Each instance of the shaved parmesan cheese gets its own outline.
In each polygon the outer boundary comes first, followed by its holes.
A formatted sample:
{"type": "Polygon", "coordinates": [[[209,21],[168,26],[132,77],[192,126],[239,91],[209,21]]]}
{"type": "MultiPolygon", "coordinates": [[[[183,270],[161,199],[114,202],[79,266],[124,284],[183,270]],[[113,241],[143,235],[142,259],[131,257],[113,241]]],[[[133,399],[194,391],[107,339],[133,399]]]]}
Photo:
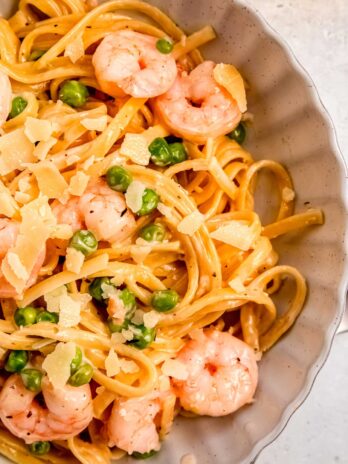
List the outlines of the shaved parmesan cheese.
{"type": "Polygon", "coordinates": [[[244,251],[246,251],[250,249],[255,241],[256,237],[255,235],[249,226],[239,221],[230,221],[229,224],[222,226],[209,235],[214,239],[235,247],[244,251]]]}
{"type": "Polygon", "coordinates": [[[15,253],[14,253],[10,251],[7,253],[7,257],[8,263],[11,268],[15,273],[17,277],[21,279],[26,280],[29,278],[29,274],[25,267],[22,263],[19,256],[15,253]]]}
{"type": "Polygon", "coordinates": [[[55,388],[60,388],[64,387],[68,380],[71,374],[70,367],[72,361],[76,354],[76,346],[74,342],[63,343],[61,342],[56,345],[55,349],[52,353],[48,354],[43,362],[42,367],[46,372],[51,383],[55,388]]]}
{"type": "Polygon", "coordinates": [[[43,141],[39,142],[37,146],[35,146],[33,154],[37,159],[41,161],[45,159],[47,156],[51,148],[56,144],[57,140],[56,138],[52,137],[50,137],[47,141],[43,141]]]}
{"type": "Polygon", "coordinates": [[[78,325],[80,321],[81,302],[75,300],[70,296],[66,294],[61,296],[59,302],[59,326],[64,327],[73,327],[78,325]]]}
{"type": "Polygon", "coordinates": [[[129,186],[125,195],[126,203],[128,207],[131,211],[135,213],[139,211],[141,209],[142,205],[142,198],[146,187],[142,182],[138,181],[133,181],[129,186]]]}
{"type": "Polygon", "coordinates": [[[143,322],[146,328],[154,328],[158,323],[161,319],[161,315],[156,311],[151,311],[143,314],[143,322]]]}
{"type": "Polygon", "coordinates": [[[131,322],[137,325],[139,325],[143,323],[143,317],[145,313],[141,310],[137,310],[134,312],[134,316],[132,317],[131,322]]]}
{"type": "Polygon", "coordinates": [[[133,332],[130,330],[126,329],[122,329],[121,333],[123,337],[124,337],[126,341],[130,341],[133,340],[134,336],[133,332]]]}
{"type": "Polygon", "coordinates": [[[69,186],[68,191],[71,194],[76,196],[80,196],[83,194],[87,187],[90,177],[91,176],[86,175],[84,172],[78,171],[75,175],[71,177],[69,186]]]}
{"type": "Polygon", "coordinates": [[[111,335],[111,341],[113,345],[122,344],[124,344],[126,341],[125,337],[120,333],[119,333],[116,332],[111,335]]]}
{"type": "Polygon", "coordinates": [[[67,240],[71,238],[73,234],[73,230],[71,226],[67,224],[57,224],[53,229],[51,233],[50,238],[55,238],[65,240],[67,240]]]}
{"type": "Polygon", "coordinates": [[[40,192],[45,195],[49,198],[61,198],[68,187],[68,185],[64,178],[56,166],[48,161],[42,161],[42,162],[35,164],[30,168],[36,178],[40,192]]]}
{"type": "Polygon", "coordinates": [[[68,247],[66,251],[66,258],[65,262],[66,268],[69,271],[77,274],[80,272],[84,262],[85,257],[83,253],[71,247],[68,247]]]}
{"type": "Polygon", "coordinates": [[[287,187],[285,187],[282,191],[282,200],[286,202],[290,202],[294,200],[295,196],[295,192],[291,189],[287,187]]]}
{"type": "Polygon", "coordinates": [[[117,295],[119,292],[120,291],[113,286],[115,285],[111,285],[107,283],[102,283],[101,286],[102,294],[102,298],[104,299],[108,299],[112,297],[117,295]]]}
{"type": "Polygon", "coordinates": [[[81,304],[81,310],[83,310],[87,308],[88,304],[92,299],[91,295],[90,295],[87,293],[73,293],[75,294],[70,294],[71,298],[81,304]]]}
{"type": "Polygon", "coordinates": [[[21,192],[26,193],[29,189],[30,191],[30,182],[28,178],[29,177],[22,177],[18,182],[18,187],[20,191],[21,192]]]}
{"type": "Polygon", "coordinates": [[[11,266],[8,257],[9,253],[13,253],[17,255],[19,260],[26,270],[27,275],[30,275],[37,262],[39,256],[42,252],[46,242],[50,235],[52,228],[56,223],[56,219],[53,214],[49,205],[47,197],[43,196],[22,207],[21,211],[22,221],[20,225],[19,233],[16,240],[15,246],[11,248],[2,261],[1,266],[2,273],[6,279],[16,290],[20,295],[26,286],[26,280],[23,276],[23,272],[16,267],[16,272],[11,266]]]}
{"type": "Polygon", "coordinates": [[[82,37],[82,34],[79,34],[74,40],[67,44],[67,45],[64,52],[64,56],[69,58],[72,63],[76,63],[79,59],[83,57],[85,52],[84,49],[84,45],[82,37]]]}
{"type": "Polygon", "coordinates": [[[240,277],[236,277],[228,282],[228,284],[234,291],[238,293],[242,293],[245,292],[246,289],[240,277]]]}
{"type": "Polygon", "coordinates": [[[141,134],[137,134],[127,133],[122,144],[120,148],[120,154],[128,158],[133,162],[137,164],[145,166],[149,164],[151,154],[148,149],[148,142],[146,138],[141,134]]]}
{"type": "Polygon", "coordinates": [[[186,365],[181,362],[177,360],[171,359],[167,359],[162,365],[161,369],[163,373],[164,374],[170,377],[172,377],[178,380],[186,380],[188,377],[188,371],[186,365]]]}
{"type": "Polygon", "coordinates": [[[24,169],[24,164],[28,163],[32,163],[36,161],[34,154],[34,145],[26,136],[22,127],[0,137],[0,175],[6,175],[17,169],[21,170],[24,169]]]}
{"type": "Polygon", "coordinates": [[[3,215],[7,217],[12,218],[18,209],[18,205],[17,205],[15,200],[8,189],[3,183],[0,179],[0,215],[3,215]]]}
{"type": "Polygon", "coordinates": [[[111,348],[107,357],[106,357],[104,365],[105,365],[106,374],[108,377],[112,377],[118,374],[119,374],[120,370],[121,370],[120,363],[117,353],[115,352],[113,348],[111,348]]]}
{"type": "Polygon", "coordinates": [[[24,127],[24,132],[28,139],[33,143],[44,141],[47,142],[50,138],[53,132],[53,126],[51,121],[47,120],[43,120],[35,118],[28,116],[25,122],[24,127]]]}
{"type": "Polygon", "coordinates": [[[121,359],[120,360],[120,366],[122,371],[127,374],[128,373],[130,374],[138,372],[140,370],[138,365],[133,361],[131,360],[127,360],[123,358],[121,359]]]}
{"type": "MultiPolygon", "coordinates": [[[[95,156],[93,155],[86,159],[86,160],[81,166],[84,171],[88,171],[89,168],[94,164],[95,160],[95,156]]],[[[79,161],[79,157],[77,157],[78,159],[79,161]]]]}
{"type": "Polygon", "coordinates": [[[180,464],[197,464],[197,461],[194,455],[192,454],[187,454],[181,457],[180,464]]]}
{"type": "Polygon", "coordinates": [[[67,295],[67,290],[66,286],[62,286],[44,295],[44,299],[46,303],[46,308],[48,312],[59,312],[60,310],[60,300],[61,296],[66,295],[67,295]]]}
{"type": "Polygon", "coordinates": [[[88,130],[93,130],[101,132],[105,130],[107,126],[107,115],[103,115],[96,118],[88,118],[82,119],[80,123],[84,127],[88,130]]]}
{"type": "Polygon", "coordinates": [[[178,224],[177,229],[179,232],[187,235],[192,236],[200,227],[204,222],[205,217],[197,210],[188,215],[178,224]]]}
{"type": "Polygon", "coordinates": [[[233,65],[229,64],[225,64],[221,63],[216,65],[213,71],[214,78],[218,84],[225,88],[236,101],[241,112],[245,112],[247,109],[247,102],[245,88],[243,79],[241,75],[237,69],[233,65]]]}
{"type": "Polygon", "coordinates": [[[139,264],[143,263],[147,256],[151,253],[152,249],[151,243],[147,245],[143,246],[135,245],[131,245],[130,250],[130,254],[134,261],[138,264],[139,264]]]}
{"type": "Polygon", "coordinates": [[[121,286],[124,282],[124,276],[122,275],[116,275],[116,276],[111,279],[110,278],[111,283],[117,287],[121,286]]]}
{"type": "Polygon", "coordinates": [[[116,320],[115,322],[120,324],[124,324],[123,323],[126,317],[127,311],[127,310],[123,302],[119,297],[118,295],[119,291],[117,291],[117,294],[114,294],[110,296],[107,309],[109,315],[116,320]]]}

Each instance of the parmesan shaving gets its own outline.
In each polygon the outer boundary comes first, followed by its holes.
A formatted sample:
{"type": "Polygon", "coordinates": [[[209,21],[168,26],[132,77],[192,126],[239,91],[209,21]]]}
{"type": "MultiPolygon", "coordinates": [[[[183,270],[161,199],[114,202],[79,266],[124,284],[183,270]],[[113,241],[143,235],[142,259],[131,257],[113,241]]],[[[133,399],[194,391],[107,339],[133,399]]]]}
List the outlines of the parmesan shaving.
{"type": "Polygon", "coordinates": [[[71,194],[77,196],[81,196],[85,191],[87,187],[90,177],[91,176],[86,175],[84,172],[78,171],[75,175],[71,177],[69,186],[68,191],[71,194]]]}
{"type": "Polygon", "coordinates": [[[8,189],[3,183],[0,179],[0,215],[3,215],[9,218],[12,218],[15,214],[18,209],[18,205],[17,205],[15,200],[8,189]]]}
{"type": "Polygon", "coordinates": [[[217,240],[245,251],[249,250],[252,246],[255,241],[256,237],[255,235],[249,226],[239,221],[230,221],[230,223],[219,228],[210,234],[213,239],[217,240]]]}
{"type": "Polygon", "coordinates": [[[65,260],[66,269],[69,271],[77,274],[80,273],[82,267],[84,262],[85,257],[83,253],[71,247],[68,247],[66,251],[66,262],[65,260]]]}
{"type": "Polygon", "coordinates": [[[64,327],[73,327],[78,325],[80,321],[81,302],[75,300],[70,296],[66,294],[61,296],[59,302],[59,326],[64,327]]]}
{"type": "Polygon", "coordinates": [[[130,374],[138,372],[140,370],[138,365],[133,361],[131,360],[127,360],[123,358],[121,359],[120,360],[120,366],[122,371],[127,374],[128,373],[130,374]]]}
{"type": "Polygon", "coordinates": [[[53,352],[47,355],[43,362],[42,367],[46,372],[48,376],[49,380],[55,388],[63,388],[66,384],[71,374],[70,367],[72,361],[75,356],[76,352],[76,346],[74,342],[62,343],[62,342],[57,344],[53,352]]]}
{"type": "Polygon", "coordinates": [[[247,102],[245,88],[243,79],[241,75],[237,69],[233,65],[229,64],[225,64],[221,63],[216,65],[213,71],[214,78],[218,84],[225,88],[236,101],[241,112],[244,113],[247,109],[247,102]]]}
{"type": "Polygon", "coordinates": [[[131,245],[130,250],[130,254],[134,261],[138,264],[140,264],[144,262],[144,261],[151,252],[152,248],[151,244],[148,244],[144,246],[135,245],[131,245]]]}
{"type": "Polygon", "coordinates": [[[151,311],[143,314],[143,322],[146,328],[154,328],[158,323],[161,319],[161,315],[156,311],[151,311]]]}
{"type": "Polygon", "coordinates": [[[186,365],[177,360],[171,359],[167,359],[162,365],[161,369],[163,374],[168,375],[166,376],[172,377],[178,380],[186,380],[188,377],[188,371],[186,365]]]}
{"type": "Polygon", "coordinates": [[[108,299],[111,297],[115,296],[119,293],[118,289],[115,288],[114,285],[111,285],[107,283],[102,283],[101,286],[102,294],[102,298],[104,299],[108,299]]]}
{"type": "Polygon", "coordinates": [[[106,375],[109,377],[113,377],[120,373],[120,369],[121,371],[120,362],[117,353],[115,352],[113,348],[111,348],[108,355],[105,359],[104,366],[105,364],[106,375]]]}
{"type": "Polygon", "coordinates": [[[73,233],[73,230],[71,226],[67,224],[57,224],[53,229],[51,233],[50,238],[55,238],[64,240],[68,240],[72,237],[73,233]]]}
{"type": "Polygon", "coordinates": [[[24,132],[30,142],[34,143],[43,141],[47,143],[52,134],[54,129],[51,121],[47,120],[43,120],[35,118],[28,116],[25,122],[24,127],[24,132]]]}
{"type": "Polygon", "coordinates": [[[294,200],[295,196],[295,192],[291,189],[287,187],[284,187],[282,191],[282,200],[286,202],[290,202],[294,200]]]}
{"type": "Polygon", "coordinates": [[[127,341],[126,340],[122,333],[118,333],[116,332],[111,335],[111,341],[113,345],[122,344],[123,344],[127,341]]]}
{"type": "MultiPolygon", "coordinates": [[[[14,197],[15,201],[22,205],[27,203],[31,200],[31,196],[28,194],[16,191],[14,197]]],[[[1,199],[0,201],[1,203],[1,199]]]]}
{"type": "Polygon", "coordinates": [[[36,164],[31,167],[31,170],[36,178],[40,192],[45,195],[49,198],[61,198],[68,187],[68,185],[64,178],[56,166],[48,161],[43,161],[36,164]]]}
{"type": "Polygon", "coordinates": [[[66,286],[61,286],[52,291],[47,293],[44,295],[44,299],[46,303],[46,310],[49,312],[59,312],[60,310],[60,300],[61,296],[66,295],[67,295],[67,290],[66,286]]]}
{"type": "Polygon", "coordinates": [[[33,153],[33,154],[39,161],[45,160],[51,148],[57,143],[57,139],[53,138],[55,137],[50,137],[47,141],[43,141],[39,142],[37,146],[35,146],[33,153]]]}
{"type": "Polygon", "coordinates": [[[117,276],[119,275],[116,276],[111,279],[110,278],[111,283],[117,287],[121,286],[124,282],[124,276],[122,275],[117,276]]]}
{"type": "MultiPolygon", "coordinates": [[[[52,228],[57,222],[49,206],[47,197],[43,196],[22,207],[21,211],[22,221],[20,225],[19,233],[16,240],[15,246],[11,248],[2,261],[1,268],[3,274],[5,278],[16,290],[20,295],[26,286],[26,280],[21,269],[16,266],[16,271],[14,271],[10,264],[8,259],[9,253],[13,253],[17,255],[19,260],[26,270],[26,275],[30,275],[34,267],[37,263],[38,258],[42,252],[46,242],[50,235],[52,228]]],[[[13,258],[11,258],[13,264],[13,258]]]]}
{"type": "Polygon", "coordinates": [[[14,253],[10,251],[7,253],[7,257],[8,263],[12,270],[14,271],[18,278],[25,280],[29,279],[29,274],[25,267],[22,263],[19,256],[15,253],[14,253]]]}
{"type": "Polygon", "coordinates": [[[120,154],[128,158],[133,162],[137,164],[145,166],[149,164],[151,154],[148,149],[148,142],[146,138],[141,134],[135,134],[127,133],[122,144],[120,148],[120,154]]]}
{"type": "Polygon", "coordinates": [[[179,232],[190,236],[194,235],[194,234],[201,226],[204,222],[205,217],[197,210],[188,215],[178,224],[177,229],[179,232]]]}
{"type": "Polygon", "coordinates": [[[107,115],[103,115],[96,118],[86,118],[81,120],[81,125],[87,129],[88,130],[94,130],[100,132],[104,131],[106,129],[108,118],[107,120],[107,115]]]}
{"type": "Polygon", "coordinates": [[[143,324],[144,311],[140,310],[136,310],[134,313],[134,315],[131,320],[131,322],[137,325],[143,324]]]}
{"type": "Polygon", "coordinates": [[[74,40],[67,44],[67,45],[64,52],[64,56],[68,57],[72,63],[76,63],[79,59],[83,57],[85,52],[84,47],[83,39],[82,38],[82,34],[79,34],[74,40]]]}
{"type": "Polygon", "coordinates": [[[142,198],[146,187],[142,182],[134,180],[131,184],[130,184],[125,195],[126,203],[132,212],[136,213],[141,209],[142,205],[142,198]]]}
{"type": "Polygon", "coordinates": [[[36,161],[34,154],[34,145],[26,136],[22,127],[0,137],[0,175],[6,175],[18,169],[21,171],[26,163],[32,163],[36,161]]]}
{"type": "Polygon", "coordinates": [[[124,338],[126,341],[130,341],[133,340],[134,336],[133,332],[130,330],[126,329],[122,329],[121,333],[124,338]]]}

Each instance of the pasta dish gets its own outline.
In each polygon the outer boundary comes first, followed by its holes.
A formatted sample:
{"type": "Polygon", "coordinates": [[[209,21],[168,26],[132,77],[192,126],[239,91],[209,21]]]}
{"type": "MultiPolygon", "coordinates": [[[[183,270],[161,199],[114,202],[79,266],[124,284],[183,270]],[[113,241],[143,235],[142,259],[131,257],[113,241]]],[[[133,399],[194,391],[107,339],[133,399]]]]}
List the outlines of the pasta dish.
{"type": "Polygon", "coordinates": [[[322,211],[314,209],[294,213],[295,193],[288,171],[274,160],[255,160],[242,145],[253,120],[247,109],[248,84],[235,65],[204,60],[198,48],[215,38],[215,32],[209,25],[187,36],[164,12],[139,0],[117,0],[101,3],[85,0],[20,0],[17,12],[8,20],[0,18],[0,454],[17,463],[92,463],[107,464],[126,455],[145,460],[158,452],[177,415],[225,416],[254,401],[258,378],[258,361],[294,323],[306,298],[306,280],[296,268],[281,263],[271,241],[286,233],[323,222],[322,211]],[[278,211],[272,222],[264,225],[254,207],[257,177],[264,169],[274,176],[273,196],[280,201],[278,211]],[[288,279],[293,285],[293,297],[286,310],[279,311],[273,297],[288,279]]]}

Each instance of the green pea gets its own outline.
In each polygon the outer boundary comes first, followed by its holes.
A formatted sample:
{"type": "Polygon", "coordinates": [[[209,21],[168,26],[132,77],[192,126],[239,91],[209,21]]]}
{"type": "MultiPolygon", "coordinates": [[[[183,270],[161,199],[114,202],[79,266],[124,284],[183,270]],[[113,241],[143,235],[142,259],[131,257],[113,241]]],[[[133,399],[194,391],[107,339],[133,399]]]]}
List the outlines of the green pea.
{"type": "Polygon", "coordinates": [[[186,160],[187,158],[187,153],[185,148],[183,144],[181,143],[177,142],[169,145],[171,154],[172,156],[172,163],[170,164],[175,164],[180,163],[186,160]]]}
{"type": "Polygon", "coordinates": [[[43,311],[38,314],[36,322],[39,323],[39,322],[43,322],[58,323],[59,318],[59,314],[57,313],[45,311],[43,311]]]}
{"type": "Polygon", "coordinates": [[[246,136],[246,131],[245,127],[243,123],[240,123],[235,129],[228,134],[228,137],[233,140],[234,140],[239,144],[241,145],[244,141],[246,136]]]}
{"type": "Polygon", "coordinates": [[[76,353],[74,358],[73,358],[71,362],[70,367],[71,374],[73,374],[77,371],[81,364],[82,360],[82,352],[80,348],[78,347],[76,347],[76,353]]]}
{"type": "Polygon", "coordinates": [[[19,372],[24,368],[28,361],[28,355],[27,351],[21,350],[14,350],[16,351],[11,351],[7,359],[5,366],[5,370],[8,372],[19,372]]]}
{"type": "Polygon", "coordinates": [[[161,53],[164,54],[168,54],[172,52],[173,48],[173,43],[167,39],[163,38],[157,40],[156,45],[157,50],[161,53]]]}
{"type": "Polygon", "coordinates": [[[133,452],[131,456],[139,460],[143,459],[147,459],[154,456],[157,452],[156,450],[152,450],[152,451],[144,453],[134,452],[133,452]]]}
{"type": "Polygon", "coordinates": [[[17,309],[14,314],[14,319],[17,326],[26,326],[31,325],[36,323],[39,310],[36,308],[29,306],[28,307],[20,308],[17,309]]]}
{"type": "Polygon", "coordinates": [[[73,236],[70,241],[69,246],[72,247],[81,252],[86,256],[90,255],[96,251],[98,247],[98,242],[96,238],[92,232],[88,230],[80,230],[75,232],[73,236]]]}
{"type": "Polygon", "coordinates": [[[42,372],[36,369],[30,368],[26,369],[21,370],[21,375],[24,386],[29,390],[33,392],[39,392],[41,389],[42,372]]]}
{"type": "Polygon", "coordinates": [[[29,61],[36,61],[42,56],[46,53],[46,50],[34,49],[29,56],[29,61]]]}
{"type": "Polygon", "coordinates": [[[96,300],[100,302],[104,301],[103,295],[103,291],[102,287],[103,285],[107,285],[109,286],[113,285],[108,277],[103,277],[99,278],[95,278],[89,285],[88,290],[90,295],[96,300]]]}
{"type": "Polygon", "coordinates": [[[148,147],[151,154],[151,161],[156,165],[162,167],[172,164],[172,154],[170,150],[169,144],[167,142],[164,138],[155,138],[148,147]]]}
{"type": "Polygon", "coordinates": [[[142,206],[140,210],[137,213],[138,216],[141,216],[149,214],[155,209],[156,209],[160,199],[159,198],[158,194],[153,190],[148,188],[146,188],[143,194],[142,199],[142,206]]]}
{"type": "Polygon", "coordinates": [[[23,112],[23,111],[27,106],[28,102],[23,97],[19,96],[16,96],[12,101],[11,110],[9,114],[9,119],[11,119],[17,116],[21,113],[23,112]]]}
{"type": "Polygon", "coordinates": [[[154,340],[155,338],[156,332],[154,328],[148,328],[146,327],[142,324],[129,324],[128,328],[129,327],[133,333],[133,340],[129,342],[132,345],[140,349],[144,349],[150,345],[154,340]]]}
{"type": "Polygon", "coordinates": [[[91,381],[93,374],[93,367],[89,364],[82,364],[77,370],[69,379],[69,384],[73,386],[78,387],[87,384],[91,381]]]}
{"type": "Polygon", "coordinates": [[[28,446],[30,453],[34,454],[35,455],[42,455],[47,454],[50,450],[50,443],[47,441],[40,441],[32,443],[28,446]]]}
{"type": "Polygon", "coordinates": [[[168,289],[164,290],[159,290],[154,292],[151,300],[151,304],[157,311],[161,312],[165,312],[170,310],[174,308],[177,304],[179,300],[179,295],[175,290],[168,289]]]}
{"type": "Polygon", "coordinates": [[[156,224],[150,224],[142,228],[139,233],[139,237],[140,237],[148,242],[162,242],[164,239],[166,234],[166,230],[165,228],[162,224],[158,223],[156,224]]]}
{"type": "Polygon", "coordinates": [[[69,80],[64,83],[59,92],[59,99],[70,106],[75,108],[79,108],[85,104],[89,94],[87,87],[83,84],[78,81],[74,80],[69,80]]]}
{"type": "Polygon", "coordinates": [[[132,292],[127,288],[126,288],[122,290],[121,290],[118,296],[121,300],[122,301],[124,306],[127,311],[127,313],[126,317],[129,317],[129,313],[136,309],[136,301],[135,294],[132,292]]]}
{"type": "Polygon", "coordinates": [[[128,188],[132,181],[132,176],[130,172],[120,166],[111,166],[106,173],[106,181],[110,188],[116,191],[121,192],[126,192],[127,188],[128,188]]]}

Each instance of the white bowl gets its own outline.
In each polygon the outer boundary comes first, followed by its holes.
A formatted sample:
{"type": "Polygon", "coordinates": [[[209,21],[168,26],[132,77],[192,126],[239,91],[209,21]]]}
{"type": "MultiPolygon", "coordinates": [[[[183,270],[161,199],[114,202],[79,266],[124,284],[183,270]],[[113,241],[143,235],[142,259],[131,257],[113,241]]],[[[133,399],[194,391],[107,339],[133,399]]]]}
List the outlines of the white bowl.
{"type": "MultiPolygon", "coordinates": [[[[328,355],[332,340],[344,310],[347,274],[345,229],[347,225],[347,188],[344,162],[337,146],[333,125],[321,103],[312,82],[281,39],[261,17],[241,2],[220,0],[149,0],[168,13],[186,30],[191,32],[206,24],[212,24],[218,33],[219,39],[205,47],[205,56],[216,61],[232,62],[240,69],[252,87],[248,95],[249,109],[255,115],[253,127],[248,132],[247,147],[257,159],[271,158],[285,164],[292,175],[297,195],[297,211],[305,210],[307,206],[323,208],[327,222],[324,226],[309,229],[300,234],[292,234],[275,242],[276,249],[280,252],[282,262],[294,265],[305,275],[309,283],[309,294],[304,310],[291,330],[263,358],[260,364],[260,381],[254,404],[244,408],[232,416],[221,418],[178,419],[161,452],[150,461],[154,464],[177,464],[184,453],[194,453],[199,464],[246,464],[252,462],[264,446],[273,441],[284,427],[292,414],[301,404],[308,394],[315,378],[328,355]]],[[[0,12],[8,12],[13,2],[1,0],[0,12]]]]}

